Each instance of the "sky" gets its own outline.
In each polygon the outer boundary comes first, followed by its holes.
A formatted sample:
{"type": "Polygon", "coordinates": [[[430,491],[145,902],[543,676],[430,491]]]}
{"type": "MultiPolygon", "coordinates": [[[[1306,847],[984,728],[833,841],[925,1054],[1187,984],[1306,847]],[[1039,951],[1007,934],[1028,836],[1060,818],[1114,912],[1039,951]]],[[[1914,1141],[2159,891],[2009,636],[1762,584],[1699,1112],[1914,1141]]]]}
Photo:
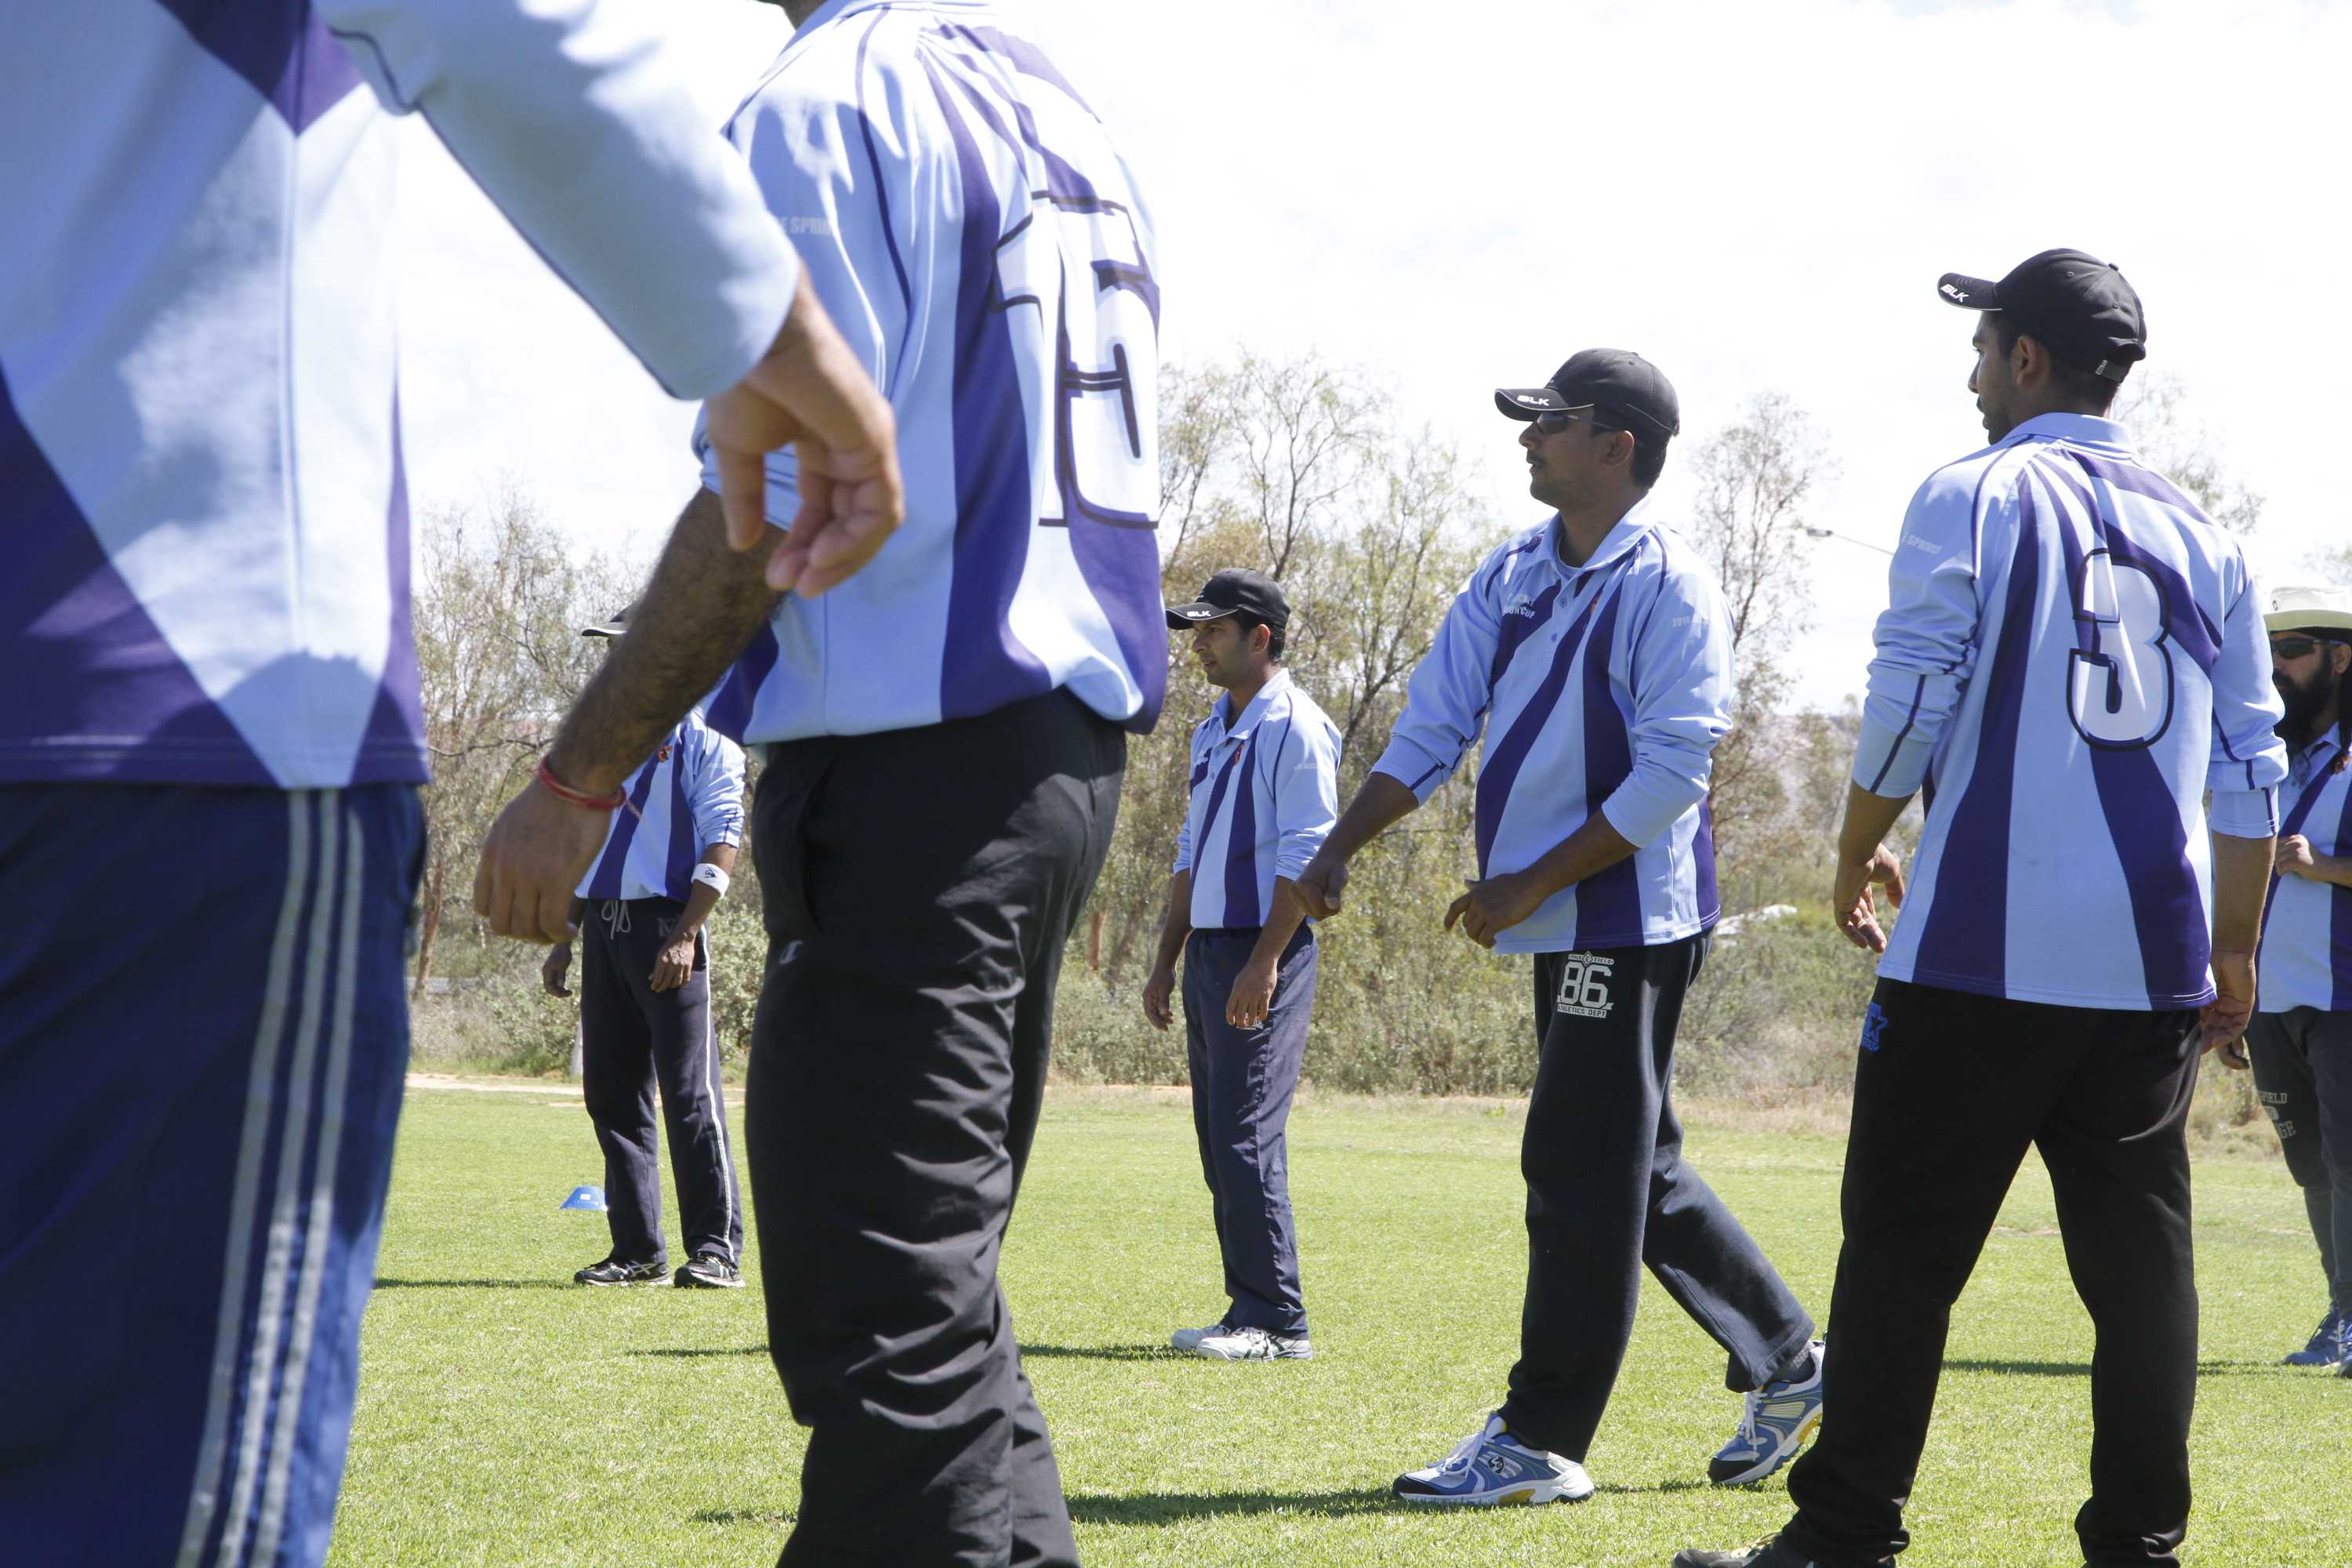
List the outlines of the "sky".
{"type": "MultiPolygon", "coordinates": [[[[1114,130],[1153,208],[1161,250],[1164,358],[1179,363],[1315,353],[1392,387],[1403,420],[1431,426],[1481,462],[1479,497],[1501,522],[1540,520],[1492,387],[1538,383],[1579,347],[1635,348],[1674,379],[1685,425],[1656,498],[1670,520],[1691,494],[1675,458],[1764,390],[1790,395],[1824,434],[1840,468],[1807,521],[1860,541],[1891,542],[1918,480],[1984,440],[1965,382],[1974,316],[1938,303],[1933,286],[1948,269],[1994,278],[2036,250],[2071,245],[2120,263],[2147,302],[2150,353],[2236,474],[2267,500],[2250,553],[2265,581],[2311,580],[2318,553],[2352,540],[2335,480],[2333,404],[2347,331],[2332,287],[2349,253],[2340,64],[2352,57],[2352,3],[2213,5],[2167,0],[1675,0],[1675,5],[1341,0],[1004,0],[999,9],[1043,44],[1114,130]]],[[[475,506],[513,483],[590,548],[649,560],[694,484],[689,406],[670,402],[413,121],[403,131],[402,403],[415,506],[475,506]]],[[[1793,649],[1799,702],[1831,707],[1861,689],[1885,557],[1835,538],[1812,544],[1812,617],[1793,649]]],[[[781,10],[749,0],[666,0],[656,16],[678,69],[718,124],[789,36],[781,10]]]]}

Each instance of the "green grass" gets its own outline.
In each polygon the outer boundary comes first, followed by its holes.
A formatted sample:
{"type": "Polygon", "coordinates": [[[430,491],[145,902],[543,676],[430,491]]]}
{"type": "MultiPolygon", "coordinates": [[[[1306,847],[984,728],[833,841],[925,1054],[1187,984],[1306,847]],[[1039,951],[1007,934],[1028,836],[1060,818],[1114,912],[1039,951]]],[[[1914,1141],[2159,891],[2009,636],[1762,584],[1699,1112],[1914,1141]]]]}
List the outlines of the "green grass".
{"type": "MultiPolygon", "coordinates": [[[[1292,1121],[1292,1163],[1316,1362],[1226,1367],[1160,1352],[1169,1330],[1214,1315],[1219,1277],[1184,1099],[1168,1091],[1062,1090],[1052,1097],[1003,1265],[1009,1300],[1059,1452],[1082,1552],[1091,1564],[1528,1564],[1661,1568],[1680,1544],[1737,1544],[1778,1526],[1787,1509],[1781,1480],[1727,1494],[1694,1482],[1738,1416],[1715,1347],[1648,1281],[1625,1372],[1589,1465],[1601,1490],[1588,1505],[1426,1516],[1391,1506],[1390,1478],[1439,1457],[1496,1402],[1515,1351],[1524,1257],[1517,1109],[1458,1101],[1305,1100],[1292,1121]]],[[[602,1218],[555,1207],[574,1183],[599,1179],[593,1140],[577,1101],[548,1092],[413,1092],[402,1134],[332,1564],[761,1565],[772,1563],[794,1510],[802,1441],[765,1355],[756,1245],[740,1293],[573,1289],[569,1272],[605,1250],[602,1218]]],[[[2300,1200],[2276,1160],[2207,1158],[2196,1176],[2204,1365],[2195,1436],[2197,1509],[2184,1560],[2218,1568],[2342,1564],[2352,1535],[2352,1383],[2272,1364],[2308,1332],[2321,1302],[2300,1200]]],[[[1958,1313],[1940,1402],[1913,1507],[1909,1568],[2076,1564],[2069,1521],[2085,1484],[2090,1331],[2068,1283],[2046,1178],[2030,1161],[1958,1313]]],[[[1689,1149],[1816,1312],[1824,1310],[1835,1251],[1839,1139],[1740,1130],[1699,1117],[1689,1149]]]]}

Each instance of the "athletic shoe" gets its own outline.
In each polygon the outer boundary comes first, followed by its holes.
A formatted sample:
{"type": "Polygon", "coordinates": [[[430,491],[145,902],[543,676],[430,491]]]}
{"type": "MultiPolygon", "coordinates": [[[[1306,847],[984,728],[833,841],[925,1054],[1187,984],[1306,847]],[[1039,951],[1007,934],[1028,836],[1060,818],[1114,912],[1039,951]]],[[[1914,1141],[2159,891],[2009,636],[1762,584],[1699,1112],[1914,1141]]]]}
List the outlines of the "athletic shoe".
{"type": "Polygon", "coordinates": [[[1171,1338],[1171,1346],[1181,1351],[1193,1352],[1205,1338],[1226,1336],[1234,1331],[1228,1325],[1222,1321],[1212,1325],[1201,1328],[1185,1328],[1175,1331],[1171,1338]]]}
{"type": "Polygon", "coordinates": [[[1190,1347],[1193,1354],[1228,1362],[1286,1359],[1312,1359],[1313,1351],[1307,1335],[1281,1335],[1261,1328],[1232,1328],[1219,1324],[1217,1331],[1207,1331],[1190,1347]]]}
{"type": "Polygon", "coordinates": [[[2290,1366],[2331,1367],[2352,1363],[2352,1315],[2332,1308],[2304,1349],[2284,1358],[2284,1363],[2290,1366]]]}
{"type": "MultiPolygon", "coordinates": [[[[1783,1545],[1776,1536],[1736,1551],[1725,1552],[1688,1549],[1677,1553],[1672,1561],[1672,1568],[1826,1568],[1791,1547],[1783,1545]]],[[[1879,1559],[1880,1568],[1893,1568],[1893,1558],[1879,1559]]]]}
{"type": "Polygon", "coordinates": [[[662,1282],[668,1278],[667,1265],[659,1261],[631,1263],[609,1257],[604,1260],[577,1271],[573,1277],[576,1283],[592,1286],[623,1286],[662,1282]]]}
{"type": "Polygon", "coordinates": [[[714,1250],[698,1251],[688,1264],[678,1268],[673,1280],[676,1288],[740,1289],[743,1283],[736,1266],[722,1254],[714,1250]]]}
{"type": "Polygon", "coordinates": [[[1803,1376],[1774,1382],[1744,1395],[1742,1419],[1733,1436],[1708,1464],[1708,1479],[1717,1486],[1740,1486],[1763,1479],[1786,1465],[1818,1427],[1822,1418],[1824,1342],[1817,1340],[1809,1348],[1809,1364],[1803,1376]]]}
{"type": "Polygon", "coordinates": [[[1528,1447],[1512,1436],[1496,1413],[1440,1463],[1396,1478],[1392,1492],[1404,1502],[1426,1505],[1545,1504],[1555,1501],[1580,1502],[1592,1496],[1595,1487],[1580,1465],[1559,1455],[1528,1447]]]}

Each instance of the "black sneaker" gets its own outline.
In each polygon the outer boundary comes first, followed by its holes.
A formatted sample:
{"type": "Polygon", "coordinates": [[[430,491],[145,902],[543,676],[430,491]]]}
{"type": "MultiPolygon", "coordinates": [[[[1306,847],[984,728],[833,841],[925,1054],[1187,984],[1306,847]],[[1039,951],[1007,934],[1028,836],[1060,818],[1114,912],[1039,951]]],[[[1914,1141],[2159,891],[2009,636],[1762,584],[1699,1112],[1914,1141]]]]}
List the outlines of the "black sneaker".
{"type": "MultiPolygon", "coordinates": [[[[1672,1568],[1822,1568],[1793,1547],[1782,1544],[1777,1536],[1742,1549],[1729,1552],[1687,1549],[1675,1555],[1672,1568]]],[[[1885,1568],[1892,1568],[1893,1559],[1881,1559],[1885,1568]]]]}
{"type": "Polygon", "coordinates": [[[621,1286],[657,1283],[667,1278],[668,1270],[665,1261],[633,1263],[609,1258],[578,1271],[572,1276],[577,1283],[591,1286],[621,1286]]]}
{"type": "Polygon", "coordinates": [[[719,1252],[707,1249],[696,1253],[689,1262],[677,1270],[673,1283],[677,1288],[741,1289],[744,1282],[734,1264],[719,1252]]]}

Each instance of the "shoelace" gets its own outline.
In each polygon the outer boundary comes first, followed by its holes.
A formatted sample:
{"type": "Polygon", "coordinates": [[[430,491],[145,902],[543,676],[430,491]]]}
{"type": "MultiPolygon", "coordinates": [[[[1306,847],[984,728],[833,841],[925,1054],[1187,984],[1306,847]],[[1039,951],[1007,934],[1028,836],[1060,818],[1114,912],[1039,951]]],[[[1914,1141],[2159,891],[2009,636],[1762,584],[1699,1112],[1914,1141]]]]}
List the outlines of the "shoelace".
{"type": "Polygon", "coordinates": [[[1464,1439],[1438,1468],[1442,1471],[1453,1471],[1468,1468],[1472,1459],[1487,1440],[1486,1424],[1483,1424],[1480,1428],[1464,1439]]]}

